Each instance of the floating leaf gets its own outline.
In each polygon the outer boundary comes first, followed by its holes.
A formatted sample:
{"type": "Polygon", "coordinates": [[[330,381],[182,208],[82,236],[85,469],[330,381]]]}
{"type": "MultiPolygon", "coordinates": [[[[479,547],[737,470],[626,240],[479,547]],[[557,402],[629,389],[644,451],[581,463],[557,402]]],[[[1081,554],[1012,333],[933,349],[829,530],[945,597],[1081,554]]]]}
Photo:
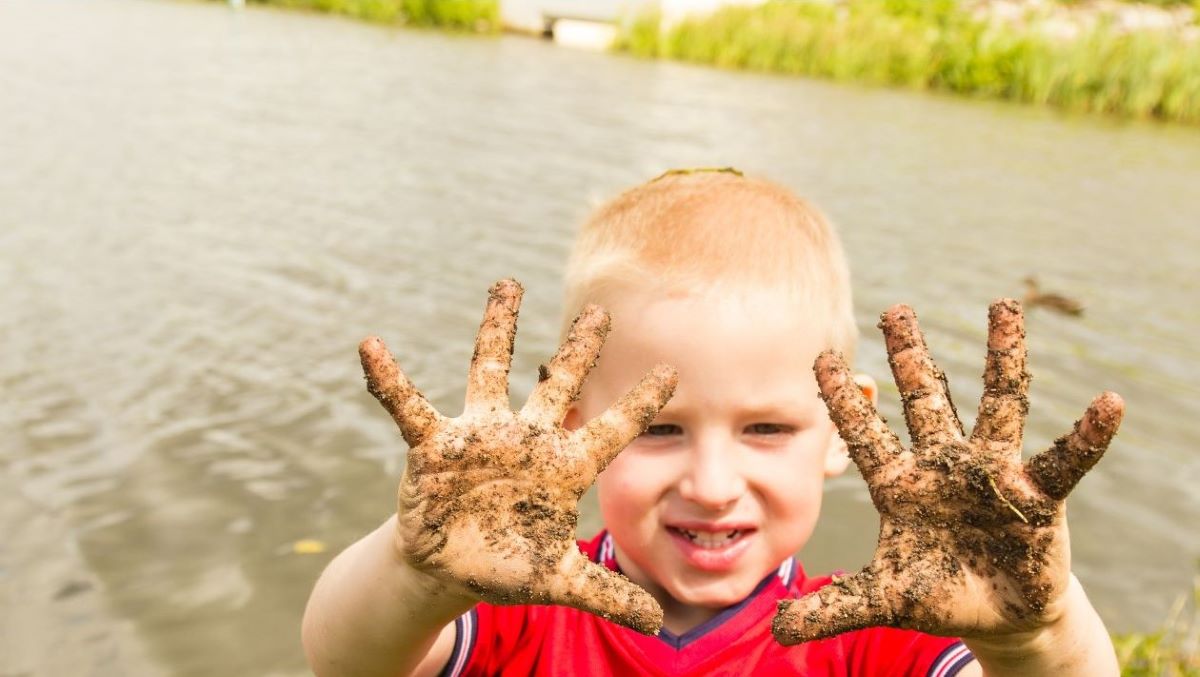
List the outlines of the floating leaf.
{"type": "Polygon", "coordinates": [[[326,544],[321,541],[313,539],[303,539],[295,541],[292,545],[292,551],[296,554],[318,554],[324,552],[327,548],[326,544]]]}

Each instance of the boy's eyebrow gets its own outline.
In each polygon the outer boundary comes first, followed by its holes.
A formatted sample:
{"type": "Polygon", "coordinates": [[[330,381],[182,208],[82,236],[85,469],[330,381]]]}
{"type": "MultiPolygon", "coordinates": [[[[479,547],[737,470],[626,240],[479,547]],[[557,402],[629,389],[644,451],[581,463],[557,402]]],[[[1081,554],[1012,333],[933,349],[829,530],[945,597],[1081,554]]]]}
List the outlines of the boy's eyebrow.
{"type": "Polygon", "coordinates": [[[775,405],[761,405],[759,406],[748,406],[741,409],[740,414],[746,418],[777,419],[786,419],[796,423],[806,422],[812,418],[812,413],[797,406],[775,405]]]}
{"type": "MultiPolygon", "coordinates": [[[[758,422],[769,422],[769,419],[786,419],[797,424],[807,424],[824,411],[825,405],[819,398],[814,398],[812,404],[798,398],[792,399],[785,397],[781,399],[761,399],[742,402],[736,405],[734,415],[741,419],[758,419],[758,422]]],[[[655,419],[673,419],[677,421],[696,416],[704,417],[705,404],[693,402],[687,403],[670,400],[659,412],[655,419]]]]}
{"type": "MultiPolygon", "coordinates": [[[[737,419],[760,423],[786,423],[799,426],[807,425],[815,419],[816,410],[811,410],[797,404],[787,403],[772,404],[768,403],[752,403],[744,406],[739,406],[734,413],[737,419]]],[[[660,417],[679,419],[683,413],[677,409],[671,409],[669,402],[660,412],[660,417]]]]}
{"type": "Polygon", "coordinates": [[[729,173],[739,177],[744,177],[743,172],[731,166],[724,167],[711,167],[681,168],[669,169],[653,179],[649,183],[655,182],[668,176],[677,175],[686,175],[709,172],[716,173],[729,173]]]}

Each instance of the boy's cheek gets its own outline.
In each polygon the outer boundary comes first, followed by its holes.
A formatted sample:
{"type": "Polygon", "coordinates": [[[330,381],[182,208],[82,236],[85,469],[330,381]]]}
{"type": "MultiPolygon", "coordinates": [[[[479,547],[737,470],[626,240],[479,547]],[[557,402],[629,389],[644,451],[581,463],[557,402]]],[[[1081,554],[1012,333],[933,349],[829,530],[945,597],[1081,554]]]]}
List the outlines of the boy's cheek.
{"type": "Polygon", "coordinates": [[[649,471],[637,448],[631,445],[614,458],[604,470],[597,476],[597,485],[602,492],[614,497],[622,498],[635,496],[645,490],[638,486],[644,484],[649,471]]]}
{"type": "Polygon", "coordinates": [[[632,450],[626,447],[597,477],[596,482],[601,504],[610,503],[624,504],[637,494],[635,487],[630,483],[630,474],[627,469],[630,460],[628,456],[632,450]]]}
{"type": "Polygon", "coordinates": [[[614,458],[610,464],[598,475],[596,483],[602,508],[637,515],[647,515],[658,501],[669,493],[674,473],[670,466],[669,459],[655,450],[635,441],[614,458]]]}

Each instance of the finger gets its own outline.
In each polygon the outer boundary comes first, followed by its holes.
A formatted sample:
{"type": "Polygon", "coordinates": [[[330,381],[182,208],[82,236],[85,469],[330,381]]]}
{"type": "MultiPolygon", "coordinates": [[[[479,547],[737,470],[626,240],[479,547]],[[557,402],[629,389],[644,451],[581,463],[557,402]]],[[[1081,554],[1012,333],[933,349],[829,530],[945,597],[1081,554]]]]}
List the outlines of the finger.
{"type": "Polygon", "coordinates": [[[887,624],[891,616],[890,608],[875,581],[874,574],[865,570],[852,576],[837,579],[832,583],[798,599],[786,599],[779,602],[777,612],[772,623],[772,632],[779,644],[790,645],[830,637],[853,630],[887,624]]]}
{"type": "Polygon", "coordinates": [[[574,549],[564,564],[564,574],[550,583],[551,603],[568,606],[593,614],[646,635],[654,636],[660,631],[663,621],[663,610],[650,594],[620,574],[591,561],[574,549]]]}
{"type": "Polygon", "coordinates": [[[602,345],[611,325],[607,312],[595,305],[587,305],[576,319],[565,341],[540,378],[523,409],[524,413],[535,419],[549,421],[556,425],[561,423],[572,403],[576,398],[589,371],[596,361],[602,345]]]}
{"type": "Polygon", "coordinates": [[[1124,411],[1124,402],[1120,396],[1112,392],[1105,392],[1095,398],[1081,419],[1076,422],[1072,432],[1058,439],[1051,448],[1030,459],[1026,464],[1026,469],[1036,484],[1054,499],[1061,500],[1067,496],[1082,477],[1097,463],[1108,447],[1120,424],[1124,411]]]}
{"type": "Polygon", "coordinates": [[[963,429],[950,398],[944,373],[933,363],[918,325],[916,315],[911,307],[901,304],[892,307],[881,316],[880,327],[883,331],[891,368],[903,402],[907,426],[915,449],[935,444],[963,440],[963,429]]]}
{"type": "Polygon", "coordinates": [[[1027,394],[1030,376],[1026,369],[1026,351],[1022,309],[1017,300],[1001,299],[991,304],[989,311],[988,353],[984,375],[984,390],[975,427],[972,434],[972,442],[988,444],[1020,456],[1024,422],[1028,411],[1027,394]]]}
{"type": "Polygon", "coordinates": [[[870,485],[881,465],[889,458],[899,454],[902,450],[899,440],[878,415],[874,407],[853,378],[841,354],[835,351],[825,351],[818,356],[814,366],[818,385],[831,417],[848,448],[851,458],[870,485]]]}
{"type": "Polygon", "coordinates": [[[396,422],[406,442],[412,447],[419,445],[442,421],[442,417],[415,387],[399,367],[384,343],[379,337],[372,336],[362,341],[359,347],[360,360],[366,377],[368,390],[383,406],[396,422]]]}
{"type": "Polygon", "coordinates": [[[674,393],[678,378],[675,369],[669,365],[658,364],[643,379],[603,413],[572,434],[572,442],[588,450],[590,459],[595,466],[588,483],[606,467],[619,452],[642,433],[674,393]]]}
{"type": "Polygon", "coordinates": [[[521,285],[511,278],[497,281],[489,290],[489,297],[482,323],[478,332],[469,372],[466,393],[466,409],[496,410],[502,408],[508,410],[508,378],[516,330],[517,314],[523,292],[521,285]]]}

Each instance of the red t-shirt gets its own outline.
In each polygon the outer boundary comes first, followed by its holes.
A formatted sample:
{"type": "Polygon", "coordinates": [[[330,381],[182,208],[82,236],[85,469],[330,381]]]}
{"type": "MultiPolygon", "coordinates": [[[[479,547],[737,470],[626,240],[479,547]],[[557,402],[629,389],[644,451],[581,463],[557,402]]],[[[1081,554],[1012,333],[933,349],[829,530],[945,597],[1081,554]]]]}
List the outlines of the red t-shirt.
{"type": "MultiPolygon", "coordinates": [[[[611,677],[686,675],[691,676],[800,674],[818,676],[893,676],[952,677],[974,658],[960,640],[889,628],[870,628],[787,648],[775,642],[770,627],[779,599],[801,596],[830,582],[828,577],[808,579],[799,564],[791,557],[765,578],[745,600],[720,612],[717,616],[679,636],[665,630],[651,638],[582,611],[563,606],[498,606],[482,603],[456,621],[456,644],[442,675],[453,677],[464,675],[590,675],[611,677]]],[[[580,548],[591,559],[617,571],[611,536],[604,530],[589,542],[580,542],[580,548]]]]}

